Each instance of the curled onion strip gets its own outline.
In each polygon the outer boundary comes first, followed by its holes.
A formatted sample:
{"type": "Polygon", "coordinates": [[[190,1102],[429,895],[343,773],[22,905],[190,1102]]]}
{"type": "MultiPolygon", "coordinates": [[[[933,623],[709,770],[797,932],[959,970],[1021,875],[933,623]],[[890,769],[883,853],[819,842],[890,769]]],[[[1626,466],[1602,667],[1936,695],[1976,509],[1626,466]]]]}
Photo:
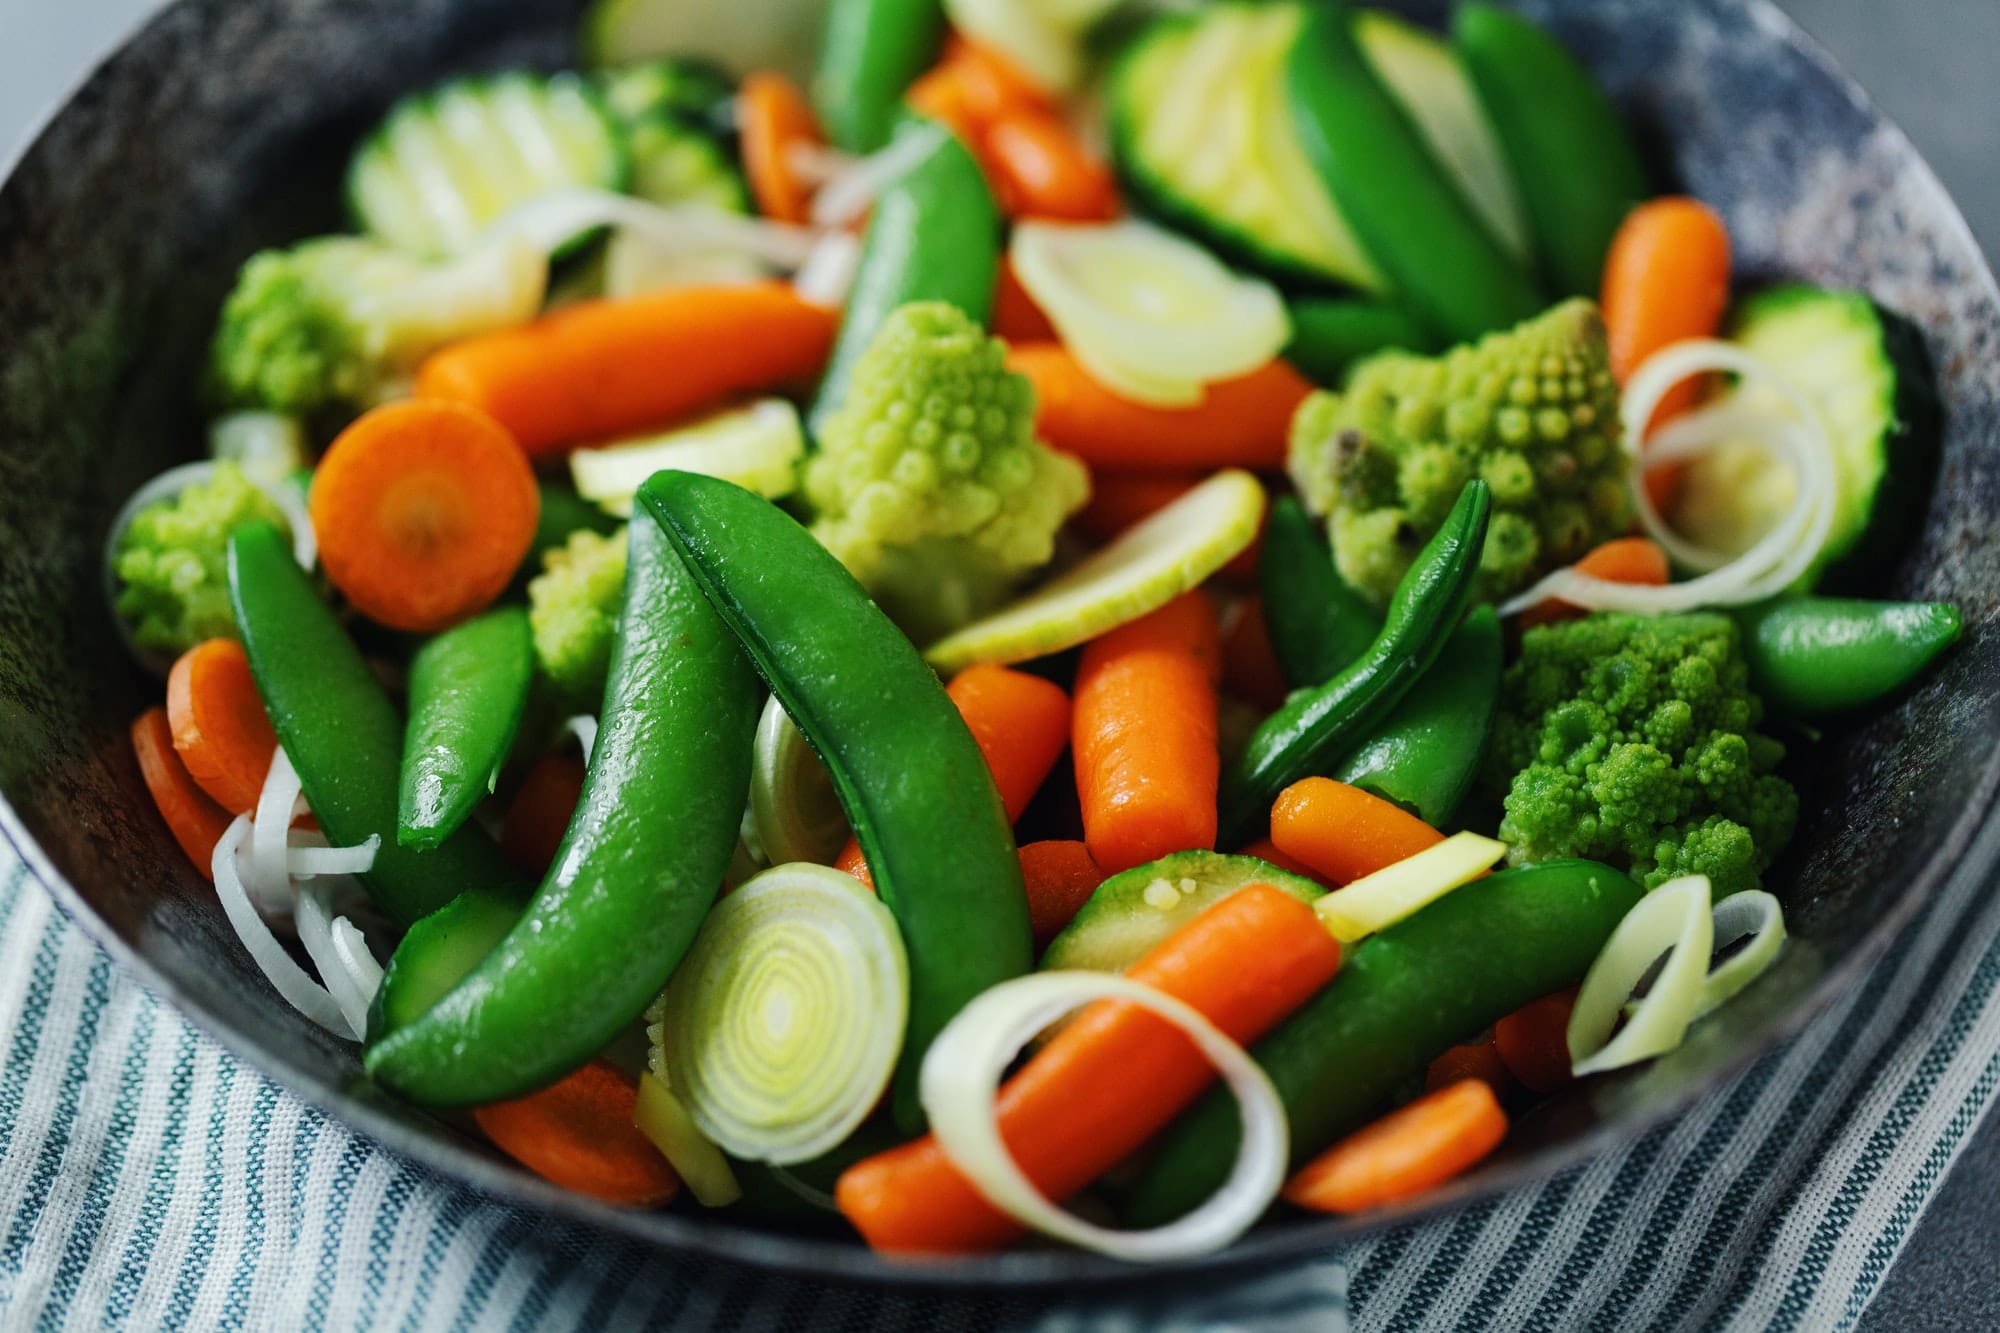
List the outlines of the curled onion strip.
{"type": "Polygon", "coordinates": [[[1629,1065],[1667,1052],[1679,1045],[1699,1005],[1712,951],[1713,925],[1708,878],[1698,875],[1673,880],[1652,890],[1622,919],[1586,974],[1565,1034],[1574,1072],[1579,1077],[1629,1065]],[[1613,1036],[1628,997],[1664,952],[1666,956],[1647,992],[1613,1036]]]}
{"type": "Polygon", "coordinates": [[[381,843],[380,834],[372,834],[363,843],[345,846],[330,846],[323,838],[298,834],[288,845],[286,868],[289,875],[298,879],[365,874],[373,868],[381,843]]]}
{"type": "Polygon", "coordinates": [[[976,997],[945,1027],[926,1054],[919,1078],[920,1097],[934,1136],[951,1161],[991,1204],[1027,1226],[1079,1246],[1129,1261],[1160,1261],[1207,1253],[1231,1243],[1261,1217],[1283,1183],[1290,1135],[1283,1107],[1268,1077],[1246,1051],[1185,1002],[1115,973],[1055,971],[1027,975],[999,984],[976,997]],[[1089,1223],[1048,1200],[1025,1175],[1006,1147],[997,1122],[996,1101],[1001,1075],[1032,1037],[1079,1006],[1100,999],[1116,999],[1142,1006],[1182,1030],[1218,1069],[1241,1107],[1242,1133],[1236,1161],[1225,1183],[1201,1207],[1172,1223],[1146,1231],[1121,1231],[1089,1223]]]}
{"type": "Polygon", "coordinates": [[[281,997],[318,1026],[345,1038],[353,1031],[343,1010],[328,989],[313,981],[286,951],[253,905],[237,867],[238,854],[253,823],[248,815],[238,815],[217,843],[211,858],[211,870],[225,914],[242,944],[281,997]]]}
{"type": "Polygon", "coordinates": [[[597,739],[599,727],[598,720],[592,715],[577,715],[568,719],[564,724],[564,731],[575,736],[579,744],[583,761],[587,769],[590,763],[597,739]]]}
{"type": "Polygon", "coordinates": [[[519,205],[492,224],[488,237],[518,237],[548,254],[578,234],[604,225],[624,228],[673,253],[729,251],[744,253],[781,269],[792,270],[804,263],[818,237],[814,230],[753,218],[694,203],[665,206],[603,190],[573,188],[549,192],[519,205]]]}
{"type": "Polygon", "coordinates": [[[301,887],[295,912],[300,941],[320,974],[326,989],[339,1009],[352,1036],[359,1041],[365,1036],[368,1006],[373,994],[364,996],[356,980],[345,968],[335,944],[329,886],[322,882],[312,882],[301,887]]]}
{"type": "Polygon", "coordinates": [[[1746,891],[1732,895],[1714,906],[1712,948],[1718,952],[1748,937],[1750,942],[1734,956],[1712,968],[1706,976],[1695,1016],[1699,1017],[1727,1002],[1764,972],[1778,956],[1786,937],[1782,906],[1774,896],[1765,891],[1746,891]]]}
{"type": "Polygon", "coordinates": [[[947,133],[934,125],[924,124],[900,131],[887,146],[863,158],[850,161],[845,169],[825,180],[810,202],[809,221],[821,228],[841,228],[859,219],[882,193],[937,150],[947,133]]]}
{"type": "Polygon", "coordinates": [[[859,267],[862,243],[852,234],[845,231],[830,231],[822,238],[795,276],[793,286],[803,300],[826,308],[837,309],[844,305],[859,267]]]}
{"type": "Polygon", "coordinates": [[[782,702],[774,696],[767,701],[755,735],[748,824],[757,853],[771,863],[801,862],[829,863],[837,856],[850,834],[849,823],[826,768],[784,709],[782,702]]]}
{"type": "Polygon", "coordinates": [[[713,907],[664,994],[658,1040],[669,1083],[704,1134],[735,1157],[784,1165],[809,1160],[842,1142],[877,1105],[894,1069],[907,1020],[908,968],[900,934],[886,907],[852,878],[826,866],[788,863],[757,875],[713,907]]]}
{"type": "Polygon", "coordinates": [[[256,806],[250,837],[249,887],[266,910],[291,912],[293,895],[288,876],[289,827],[304,808],[301,781],[281,744],[274,751],[256,806]]]}

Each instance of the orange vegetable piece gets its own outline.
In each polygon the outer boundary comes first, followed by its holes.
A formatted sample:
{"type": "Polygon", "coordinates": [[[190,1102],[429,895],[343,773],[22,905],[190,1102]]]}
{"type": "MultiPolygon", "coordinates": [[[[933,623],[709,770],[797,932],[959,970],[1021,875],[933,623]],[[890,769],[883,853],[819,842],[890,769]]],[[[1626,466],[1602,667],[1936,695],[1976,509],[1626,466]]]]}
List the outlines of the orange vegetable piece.
{"type": "Polygon", "coordinates": [[[547,753],[536,759],[527,771],[504,816],[499,841],[502,852],[522,871],[539,878],[552,864],[578,804],[585,778],[585,767],[575,756],[562,753],[547,753]]]}
{"type": "Polygon", "coordinates": [[[495,1145],[533,1172],[568,1190],[619,1205],[654,1208],[670,1201],[678,1191],[680,1180],[664,1157],[635,1125],[638,1081],[600,1058],[535,1094],[474,1109],[472,1115],[478,1126],[495,1145]]]}
{"type": "MultiPolygon", "coordinates": [[[[1639,585],[1664,586],[1671,575],[1666,552],[1652,539],[1644,537],[1627,537],[1612,540],[1594,548],[1574,565],[1579,572],[1607,581],[1639,585]]],[[[1526,609],[1519,618],[1524,629],[1584,615],[1583,610],[1559,599],[1551,598],[1526,609]]]]}
{"type": "Polygon", "coordinates": [[[213,851],[231,821],[231,816],[194,783],[174,746],[171,728],[165,708],[153,707],[134,720],[129,733],[143,781],[168,828],[187,856],[205,877],[212,877],[213,851]]]}
{"type": "Polygon", "coordinates": [[[1473,1077],[1427,1094],[1340,1141],[1295,1173],[1283,1189],[1283,1198],[1297,1206],[1319,1212],[1346,1213],[1362,1212],[1426,1192],[1464,1172],[1491,1152],[1504,1138],[1509,1123],[1488,1083],[1473,1077]]]}
{"type": "Polygon", "coordinates": [[[172,727],[174,746],[193,781],[229,814],[254,812],[279,741],[259,696],[244,649],[236,639],[212,639],[192,647],[177,660],[169,674],[166,713],[172,727]]]}
{"type": "Polygon", "coordinates": [[[800,176],[791,159],[796,145],[824,145],[826,137],[805,94],[785,76],[764,70],[745,76],[735,99],[743,168],[759,211],[765,217],[793,225],[809,222],[812,187],[800,176]]]}
{"type": "Polygon", "coordinates": [[[1291,857],[1311,868],[1319,878],[1336,886],[1346,885],[1444,841],[1442,834],[1393,803],[1333,779],[1315,777],[1301,780],[1284,790],[1273,805],[1270,840],[1291,857]]]}
{"type": "Polygon", "coordinates": [[[1504,1094],[1515,1081],[1490,1036],[1482,1040],[1451,1047],[1434,1059],[1428,1068],[1426,1078],[1426,1091],[1435,1091],[1467,1079],[1478,1079],[1487,1083],[1497,1095],[1504,1094]]]}
{"type": "Polygon", "coordinates": [[[1028,901],[1033,938],[1037,949],[1043,948],[1063,930],[1105,878],[1082,842],[1067,840],[1047,840],[1022,845],[1018,850],[1028,901]]]}
{"type": "Polygon", "coordinates": [[[1509,1071],[1521,1084],[1538,1093],[1554,1092],[1572,1081],[1572,1062],[1567,1043],[1567,1030],[1578,991],[1573,988],[1540,998],[1495,1023],[1494,1046],[1509,1071]]]}

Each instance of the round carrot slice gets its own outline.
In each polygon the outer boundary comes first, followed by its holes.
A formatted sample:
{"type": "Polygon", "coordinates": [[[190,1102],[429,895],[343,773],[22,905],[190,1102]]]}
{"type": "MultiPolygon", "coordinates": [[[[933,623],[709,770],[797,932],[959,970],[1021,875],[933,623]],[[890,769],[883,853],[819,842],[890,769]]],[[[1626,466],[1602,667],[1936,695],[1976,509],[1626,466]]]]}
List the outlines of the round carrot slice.
{"type": "Polygon", "coordinates": [[[158,810],[181,848],[204,875],[210,877],[213,850],[230,823],[230,816],[195,784],[174,747],[171,727],[165,709],[155,706],[135,720],[129,732],[141,775],[158,810]]]}
{"type": "Polygon", "coordinates": [[[638,1082],[601,1058],[586,1065],[551,1086],[524,1097],[475,1109],[472,1114],[479,1127],[498,1147],[537,1174],[567,1189],[615,1204],[656,1207],[669,1201],[679,1189],[679,1180],[671,1166],[634,1123],[638,1082]]]}
{"type": "Polygon", "coordinates": [[[175,750],[196,784],[227,812],[237,814],[253,812],[278,742],[257,690],[243,646],[233,639],[212,639],[195,646],[177,660],[169,675],[166,711],[175,750]]]}
{"type": "Polygon", "coordinates": [[[504,590],[531,546],[539,512],[539,493],[526,455],[502,426],[474,408],[429,398],[377,407],[351,424],[328,449],[314,476],[309,505],[322,563],[330,579],[362,614],[392,628],[416,632],[436,631],[485,607],[504,590]]]}
{"type": "Polygon", "coordinates": [[[745,172],[760,213],[776,221],[799,224],[809,221],[811,189],[792,164],[792,151],[795,144],[819,145],[826,140],[806,96],[789,80],[778,74],[760,71],[744,79],[737,96],[738,127],[745,172]]]}

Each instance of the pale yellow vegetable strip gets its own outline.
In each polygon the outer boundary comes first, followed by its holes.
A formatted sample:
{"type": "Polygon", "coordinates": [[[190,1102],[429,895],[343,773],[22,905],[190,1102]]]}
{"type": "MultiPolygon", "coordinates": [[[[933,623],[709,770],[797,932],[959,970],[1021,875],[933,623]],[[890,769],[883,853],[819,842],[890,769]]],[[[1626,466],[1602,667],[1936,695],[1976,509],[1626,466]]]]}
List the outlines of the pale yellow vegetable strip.
{"type": "Polygon", "coordinates": [[[1455,889],[1479,877],[1506,853],[1506,844],[1474,833],[1461,832],[1434,846],[1329,893],[1314,902],[1314,910],[1335,937],[1345,943],[1355,942],[1411,915],[1455,889]]]}

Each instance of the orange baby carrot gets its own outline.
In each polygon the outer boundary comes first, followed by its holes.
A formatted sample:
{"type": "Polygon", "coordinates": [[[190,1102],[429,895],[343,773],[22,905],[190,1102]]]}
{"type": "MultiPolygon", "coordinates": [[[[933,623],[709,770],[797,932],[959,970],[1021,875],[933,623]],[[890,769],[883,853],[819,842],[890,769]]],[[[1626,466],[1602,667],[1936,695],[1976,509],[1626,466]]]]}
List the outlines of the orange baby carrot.
{"type": "Polygon", "coordinates": [[[585,778],[585,766],[571,754],[549,753],[538,757],[527,771],[504,816],[499,841],[502,852],[524,872],[540,878],[553,861],[575,811],[585,778]]]}
{"type": "Polygon", "coordinates": [[[1503,1094],[1515,1082],[1491,1036],[1482,1040],[1450,1047],[1434,1059],[1428,1067],[1425,1086],[1427,1091],[1436,1091],[1469,1078],[1482,1080],[1498,1094],[1503,1094]]]}
{"type": "Polygon", "coordinates": [[[1263,614],[1261,598],[1254,596],[1238,601],[1225,618],[1222,642],[1224,682],[1235,696],[1267,710],[1274,710],[1282,705],[1289,691],[1271,645],[1263,614]]]}
{"type": "MultiPolygon", "coordinates": [[[[1048,1197],[1064,1201],[1147,1141],[1213,1080],[1213,1070],[1187,1036],[1163,1019],[1124,1001],[1093,1003],[1067,1024],[1001,1089],[996,1110],[1001,1137],[1029,1179],[1048,1197]]],[[[1328,981],[1339,966],[1339,949],[1303,903],[1269,886],[1255,883],[1212,904],[1129,970],[1131,978],[1185,1001],[1239,1043],[1254,1041],[1328,981]]],[[[835,1191],[840,1210],[874,1248],[887,1251],[968,1252],[1000,1248],[1020,1234],[1018,1223],[992,1207],[958,1171],[932,1137],[928,1136],[858,1163],[842,1174],[835,1191]]]]}
{"type": "Polygon", "coordinates": [[[539,457],[577,443],[664,424],[738,394],[803,383],[825,368],[839,314],[807,302],[787,283],[760,283],[672,289],[633,298],[574,303],[523,326],[462,341],[433,354],[420,368],[416,386],[423,397],[457,401],[482,409],[499,421],[531,455],[539,457]]]}
{"type": "MultiPolygon", "coordinates": [[[[1669,581],[1670,571],[1667,554],[1654,540],[1644,537],[1627,537],[1612,540],[1595,548],[1579,560],[1574,567],[1578,572],[1608,581],[1639,585],[1663,586],[1669,581]]],[[[1525,610],[1519,618],[1523,629],[1583,615],[1584,610],[1552,597],[1525,610]]]]}
{"type": "Polygon", "coordinates": [[[129,731],[142,778],[158,810],[179,845],[202,874],[212,878],[211,865],[213,850],[230,823],[230,815],[194,783],[175,747],[166,709],[155,706],[136,718],[129,731]]]}
{"type": "Polygon", "coordinates": [[[1494,1029],[1494,1047],[1513,1076],[1534,1092],[1551,1093],[1572,1081],[1572,1063],[1567,1043],[1567,1031],[1577,992],[1574,988],[1540,998],[1496,1022],[1494,1029]]]}
{"type": "Polygon", "coordinates": [[[1212,602],[1197,588],[1138,620],[1116,629],[1085,646],[1077,672],[1072,742],[1085,837],[1094,861],[1110,875],[1176,851],[1213,847],[1217,824],[1217,686],[1220,664],[1219,632],[1212,602]]]}
{"type": "Polygon", "coordinates": [[[746,75],[737,93],[735,107],[744,172],[760,213],[770,219],[800,225],[809,221],[812,189],[794,167],[792,157],[795,146],[824,144],[825,136],[806,96],[788,78],[774,72],[760,71],[746,75]]]}
{"type": "Polygon", "coordinates": [[[1283,1197],[1294,1205],[1321,1212],[1358,1213],[1428,1191],[1468,1169],[1492,1151],[1504,1138],[1509,1122],[1490,1085],[1473,1077],[1423,1096],[1340,1141],[1295,1173],[1283,1189],[1283,1197]]]}
{"type": "Polygon", "coordinates": [[[1209,385],[1201,405],[1184,409],[1152,408],[1125,400],[1089,377],[1069,352],[1056,343],[1012,347],[1007,365],[1033,382],[1037,395],[1037,431],[1044,441],[1097,467],[1150,471],[1202,469],[1231,466],[1274,472],[1283,466],[1291,417],[1313,387],[1286,363],[1278,359],[1242,377],[1209,385]]]}
{"type": "Polygon", "coordinates": [[[670,1201],[679,1189],[679,1179],[664,1157],[634,1124],[638,1082],[605,1060],[597,1059],[550,1086],[527,1096],[474,1109],[472,1117],[495,1146],[540,1176],[571,1191],[615,1204],[653,1208],[670,1201]]]}
{"type": "Polygon", "coordinates": [[[1090,856],[1086,844],[1069,840],[1046,840],[1022,845],[1018,850],[1025,885],[1035,946],[1040,949],[1064,929],[1105,877],[1090,856]]]}
{"type": "Polygon", "coordinates": [[[233,639],[212,639],[192,647],[177,660],[169,674],[166,713],[172,727],[174,745],[192,780],[230,814],[250,813],[255,808],[278,742],[257,690],[243,646],[233,639]]]}
{"type": "Polygon", "coordinates": [[[1007,115],[987,125],[981,156],[1006,216],[1080,222],[1109,221],[1118,215],[1120,205],[1116,181],[1108,165],[1093,155],[1061,118],[1049,111],[1026,110],[1007,115]]]}
{"type": "Polygon", "coordinates": [[[1319,877],[1337,886],[1345,885],[1444,841],[1443,835],[1397,805],[1352,786],[1325,778],[1303,779],[1282,792],[1272,808],[1271,839],[1283,851],[1313,869],[1319,877]]]}
{"type": "Polygon", "coordinates": [[[1239,854],[1263,860],[1293,874],[1317,881],[1321,878],[1311,867],[1286,853],[1268,838],[1258,840],[1239,849],[1239,854]]]}
{"type": "MultiPolygon", "coordinates": [[[[1720,218],[1698,199],[1670,196],[1640,205],[1625,218],[1607,255],[1601,300],[1614,376],[1623,384],[1652,354],[1679,340],[1715,336],[1727,309],[1731,263],[1729,236],[1720,218]]],[[[1699,386],[1691,381],[1681,386],[1663,402],[1652,423],[1656,427],[1688,407],[1698,398],[1699,386]]]]}

